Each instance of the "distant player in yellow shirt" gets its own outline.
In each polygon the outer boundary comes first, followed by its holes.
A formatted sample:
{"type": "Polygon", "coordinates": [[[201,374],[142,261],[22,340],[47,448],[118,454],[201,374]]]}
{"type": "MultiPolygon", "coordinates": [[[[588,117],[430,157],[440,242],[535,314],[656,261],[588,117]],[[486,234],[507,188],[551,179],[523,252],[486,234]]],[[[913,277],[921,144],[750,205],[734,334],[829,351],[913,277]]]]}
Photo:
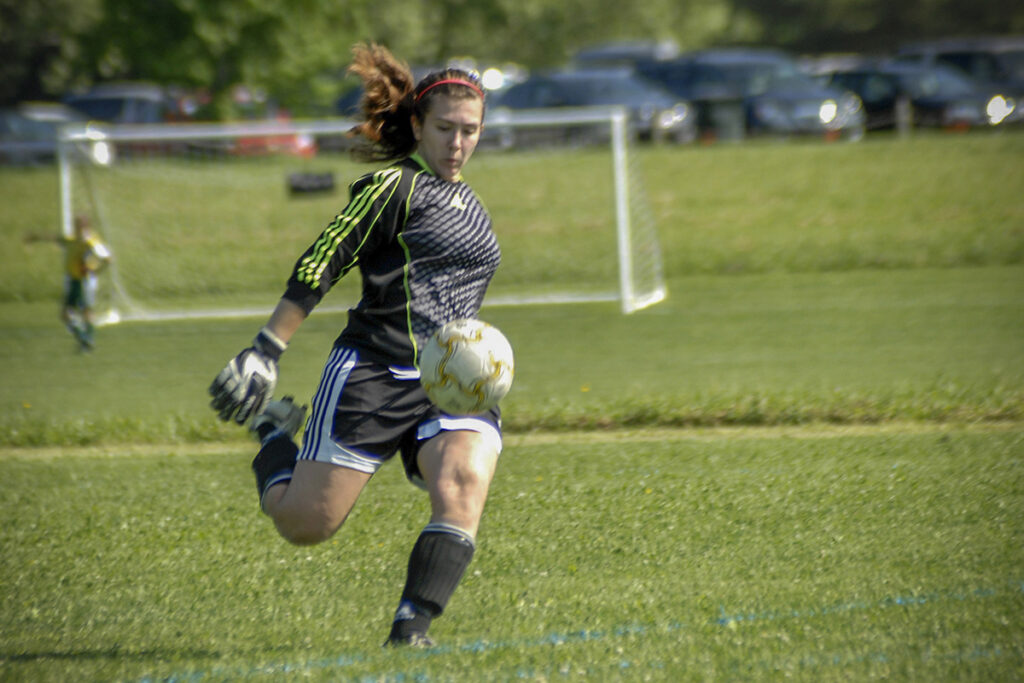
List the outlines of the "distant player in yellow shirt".
{"type": "Polygon", "coordinates": [[[98,275],[111,261],[112,255],[108,247],[91,227],[88,218],[82,214],[74,218],[74,234],[70,236],[61,235],[54,238],[43,236],[29,236],[27,241],[44,241],[55,240],[63,246],[65,251],[65,268],[63,301],[61,319],[78,342],[82,350],[92,350],[94,342],[94,322],[93,313],[98,285],[98,275]]]}

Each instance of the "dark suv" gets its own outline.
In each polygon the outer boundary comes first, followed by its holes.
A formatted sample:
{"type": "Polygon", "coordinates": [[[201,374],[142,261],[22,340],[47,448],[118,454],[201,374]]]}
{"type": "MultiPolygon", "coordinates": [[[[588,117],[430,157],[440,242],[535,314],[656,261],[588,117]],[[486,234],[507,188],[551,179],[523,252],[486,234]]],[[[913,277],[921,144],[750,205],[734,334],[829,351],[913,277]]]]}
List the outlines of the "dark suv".
{"type": "Polygon", "coordinates": [[[852,93],[820,84],[803,73],[795,59],[787,53],[769,48],[721,48],[686,53],[676,59],[642,64],[638,68],[642,74],[660,83],[677,96],[693,103],[697,110],[700,132],[704,136],[735,138],[750,135],[820,135],[859,140],[865,132],[865,119],[860,99],[852,93]]]}
{"type": "Polygon", "coordinates": [[[911,43],[901,46],[896,55],[896,61],[928,65],[939,64],[956,67],[978,81],[1002,87],[1011,95],[1024,94],[1024,36],[1006,37],[955,38],[911,43]]]}

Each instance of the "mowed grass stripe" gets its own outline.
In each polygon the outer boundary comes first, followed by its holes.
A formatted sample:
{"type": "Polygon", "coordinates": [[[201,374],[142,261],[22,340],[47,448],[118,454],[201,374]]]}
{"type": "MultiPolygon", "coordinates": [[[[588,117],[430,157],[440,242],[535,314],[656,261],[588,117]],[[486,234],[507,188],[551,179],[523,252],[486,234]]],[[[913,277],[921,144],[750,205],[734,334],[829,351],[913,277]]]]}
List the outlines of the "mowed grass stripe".
{"type": "MultiPolygon", "coordinates": [[[[1024,422],[1006,421],[1002,422],[967,423],[892,422],[888,423],[840,425],[822,423],[793,426],[764,426],[620,429],[601,429],[581,431],[556,431],[516,432],[504,435],[505,448],[514,448],[558,444],[624,443],[648,443],[668,440],[679,441],[759,440],[770,439],[818,439],[891,434],[996,433],[1014,432],[1024,429],[1024,422]]],[[[251,439],[218,442],[113,444],[102,446],[77,446],[20,448],[10,447],[0,448],[0,458],[53,460],[68,457],[161,457],[183,455],[219,457],[237,454],[242,455],[252,452],[256,446],[251,439]]]]}

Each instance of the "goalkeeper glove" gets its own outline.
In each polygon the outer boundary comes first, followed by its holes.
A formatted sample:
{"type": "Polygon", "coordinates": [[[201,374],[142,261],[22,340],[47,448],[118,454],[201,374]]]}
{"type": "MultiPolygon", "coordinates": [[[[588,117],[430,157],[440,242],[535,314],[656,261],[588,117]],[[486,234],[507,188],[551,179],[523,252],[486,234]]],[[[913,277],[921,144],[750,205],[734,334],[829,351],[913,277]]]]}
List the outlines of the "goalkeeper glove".
{"type": "Polygon", "coordinates": [[[244,424],[248,419],[261,413],[270,401],[277,381],[278,371],[278,361],[288,345],[265,326],[253,341],[253,345],[236,355],[217,376],[208,390],[212,398],[211,407],[218,412],[220,419],[226,421],[233,419],[237,424],[244,424]]]}

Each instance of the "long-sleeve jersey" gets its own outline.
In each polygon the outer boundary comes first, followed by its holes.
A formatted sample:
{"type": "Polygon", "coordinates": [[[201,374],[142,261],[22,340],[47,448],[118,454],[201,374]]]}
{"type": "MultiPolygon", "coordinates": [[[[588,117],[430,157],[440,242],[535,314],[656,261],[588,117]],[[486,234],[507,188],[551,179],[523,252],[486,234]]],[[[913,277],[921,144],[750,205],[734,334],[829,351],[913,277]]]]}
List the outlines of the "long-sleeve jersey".
{"type": "Polygon", "coordinates": [[[357,265],[362,277],[362,295],[357,305],[349,311],[347,323],[336,344],[358,348],[366,359],[393,365],[416,366],[418,350],[435,330],[449,320],[477,316],[488,285],[500,261],[500,251],[489,216],[472,190],[463,182],[449,182],[432,174],[417,154],[391,166],[363,176],[350,185],[350,201],[296,262],[284,296],[309,313],[340,278],[357,265]]]}

